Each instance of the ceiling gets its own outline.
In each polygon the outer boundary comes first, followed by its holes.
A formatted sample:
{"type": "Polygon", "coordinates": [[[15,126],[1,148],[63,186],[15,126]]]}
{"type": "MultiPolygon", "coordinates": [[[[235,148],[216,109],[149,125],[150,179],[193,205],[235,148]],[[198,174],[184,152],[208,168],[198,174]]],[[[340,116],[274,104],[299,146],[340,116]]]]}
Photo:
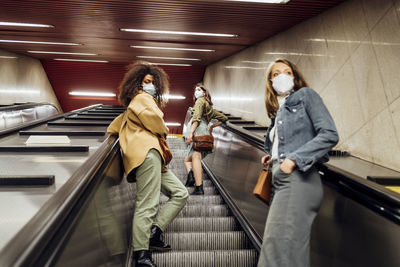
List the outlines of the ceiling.
{"type": "MultiPolygon", "coordinates": [[[[0,26],[0,39],[50,42],[79,43],[75,46],[34,44],[0,43],[0,49],[27,55],[41,60],[51,83],[65,112],[93,103],[95,99],[74,99],[66,93],[71,87],[89,90],[111,90],[116,92],[118,84],[125,71],[125,65],[144,56],[187,58],[199,59],[198,61],[155,59],[142,59],[152,62],[190,64],[190,67],[163,67],[170,76],[172,93],[190,95],[193,85],[202,80],[205,66],[222,59],[320,13],[345,0],[293,0],[285,5],[235,2],[223,0],[152,0],[148,1],[108,0],[97,1],[89,0],[26,0],[22,1],[8,0],[1,0],[0,21],[51,24],[54,28],[36,28],[0,26]],[[123,32],[121,28],[235,34],[237,37],[214,37],[151,33],[123,32]],[[130,46],[149,46],[216,50],[212,52],[161,50],[135,48],[130,46]],[[26,51],[41,51],[73,52],[98,54],[93,56],[33,54],[26,51]],[[109,63],[90,63],[57,61],[53,58],[63,58],[107,60],[109,63]],[[85,78],[83,71],[89,71],[85,78]]],[[[172,101],[164,111],[168,117],[168,110],[179,110],[180,116],[171,116],[170,119],[183,121],[185,111],[182,109],[192,104],[191,97],[187,97],[184,104],[172,101]]],[[[110,100],[99,101],[108,104],[117,102],[110,100]]]]}

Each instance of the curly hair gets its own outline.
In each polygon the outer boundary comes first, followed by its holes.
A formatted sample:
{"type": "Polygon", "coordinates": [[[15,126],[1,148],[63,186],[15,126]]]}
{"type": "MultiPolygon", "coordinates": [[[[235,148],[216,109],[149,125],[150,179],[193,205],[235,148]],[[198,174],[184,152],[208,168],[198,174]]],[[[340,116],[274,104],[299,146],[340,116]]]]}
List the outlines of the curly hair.
{"type": "Polygon", "coordinates": [[[141,61],[136,61],[128,66],[128,70],[125,74],[123,79],[119,86],[119,100],[124,107],[127,107],[133,98],[138,94],[139,94],[139,90],[142,90],[142,83],[144,78],[148,73],[154,77],[154,85],[156,89],[156,94],[155,98],[159,106],[162,107],[166,104],[167,100],[165,96],[169,91],[169,80],[168,76],[163,69],[149,63],[141,61]]]}
{"type": "MultiPolygon", "coordinates": [[[[204,94],[204,97],[208,103],[212,106],[213,105],[210,93],[209,93],[208,89],[206,89],[202,83],[197,83],[194,87],[193,89],[195,90],[197,87],[201,88],[204,94]]],[[[195,103],[196,99],[195,96],[193,94],[193,100],[195,103]]]]}
{"type": "Polygon", "coordinates": [[[298,69],[296,65],[288,60],[287,59],[279,58],[270,64],[267,70],[266,77],[267,81],[265,95],[265,103],[267,111],[269,118],[275,117],[278,109],[279,109],[279,105],[277,99],[277,94],[272,85],[271,77],[272,69],[275,64],[279,62],[284,64],[290,67],[293,73],[294,77],[294,86],[293,90],[296,91],[303,87],[309,87],[309,86],[304,77],[298,69]]]}

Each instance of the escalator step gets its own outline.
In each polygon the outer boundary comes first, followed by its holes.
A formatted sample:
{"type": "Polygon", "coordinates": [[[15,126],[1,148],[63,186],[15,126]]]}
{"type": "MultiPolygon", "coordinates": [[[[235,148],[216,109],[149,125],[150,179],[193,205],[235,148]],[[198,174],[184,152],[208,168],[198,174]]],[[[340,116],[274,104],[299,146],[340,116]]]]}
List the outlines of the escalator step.
{"type": "MultiPolygon", "coordinates": [[[[217,195],[218,193],[216,189],[214,188],[216,187],[205,187],[203,188],[205,195],[217,195]]],[[[196,189],[193,187],[189,187],[187,188],[189,193],[190,194],[196,189]]]]}
{"type": "MultiPolygon", "coordinates": [[[[218,204],[222,204],[224,203],[222,197],[219,195],[190,195],[187,201],[187,204],[185,205],[203,205],[218,204]]],[[[168,199],[166,196],[162,195],[160,198],[160,203],[164,204],[168,199]]]]}
{"type": "Polygon", "coordinates": [[[186,233],[174,232],[164,233],[164,237],[166,242],[171,245],[173,250],[219,250],[242,249],[246,249],[251,247],[250,242],[245,233],[241,231],[235,232],[215,232],[195,233],[197,232],[186,233]]]}
{"type": "Polygon", "coordinates": [[[256,266],[258,256],[256,250],[249,249],[247,250],[229,250],[207,251],[177,251],[165,253],[153,253],[153,257],[154,261],[158,266],[169,267],[211,267],[252,267],[256,266]]]}
{"type": "Polygon", "coordinates": [[[201,232],[234,231],[239,231],[240,229],[239,225],[236,222],[233,217],[197,217],[193,218],[177,218],[170,224],[166,230],[166,232],[201,232]]]}
{"type": "Polygon", "coordinates": [[[218,217],[231,215],[230,211],[226,205],[212,205],[208,206],[202,205],[186,205],[181,211],[178,215],[178,217],[196,217],[200,216],[205,217],[209,217],[218,216],[218,217]]]}

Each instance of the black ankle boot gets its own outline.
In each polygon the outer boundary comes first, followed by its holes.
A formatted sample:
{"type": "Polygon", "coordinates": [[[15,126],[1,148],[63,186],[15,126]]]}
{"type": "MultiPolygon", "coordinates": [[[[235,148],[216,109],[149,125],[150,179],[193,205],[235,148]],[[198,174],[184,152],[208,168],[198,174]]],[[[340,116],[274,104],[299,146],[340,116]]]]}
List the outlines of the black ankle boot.
{"type": "Polygon", "coordinates": [[[190,170],[187,176],[187,180],[185,186],[188,187],[193,186],[195,185],[195,181],[193,172],[194,171],[190,170]]]}
{"type": "Polygon", "coordinates": [[[204,195],[203,184],[202,184],[198,186],[195,186],[195,190],[193,191],[192,195],[204,195]]]}
{"type": "Polygon", "coordinates": [[[148,250],[140,250],[134,252],[134,261],[131,262],[136,264],[131,266],[140,267],[157,267],[157,265],[152,261],[151,252],[148,250]]]}
{"type": "Polygon", "coordinates": [[[163,233],[161,229],[157,226],[153,225],[151,228],[150,239],[149,245],[151,250],[160,251],[167,251],[171,250],[171,249],[170,245],[165,243],[163,240],[162,233],[163,233]]]}

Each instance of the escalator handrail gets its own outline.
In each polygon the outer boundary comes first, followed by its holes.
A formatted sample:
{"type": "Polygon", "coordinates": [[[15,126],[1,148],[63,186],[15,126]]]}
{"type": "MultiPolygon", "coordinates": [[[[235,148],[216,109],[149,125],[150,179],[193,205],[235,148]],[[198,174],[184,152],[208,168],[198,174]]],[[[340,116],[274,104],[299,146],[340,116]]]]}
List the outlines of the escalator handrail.
{"type": "Polygon", "coordinates": [[[63,118],[64,117],[79,113],[83,111],[89,110],[98,107],[102,105],[103,104],[96,104],[87,107],[76,110],[66,113],[58,114],[48,117],[24,123],[2,130],[0,130],[0,137],[6,136],[7,135],[12,134],[21,130],[30,128],[51,121],[63,118]]]}
{"type": "Polygon", "coordinates": [[[51,105],[52,106],[57,110],[58,110],[56,106],[54,104],[46,102],[37,102],[39,103],[27,102],[29,103],[19,104],[15,104],[2,107],[0,107],[0,112],[4,112],[15,111],[20,110],[27,109],[39,106],[47,105],[51,105]]]}
{"type": "Polygon", "coordinates": [[[0,266],[31,266],[43,252],[46,246],[70,212],[76,203],[83,194],[98,171],[104,163],[112,151],[119,148],[118,138],[115,136],[107,135],[103,143],[94,153],[68,180],[40,209],[34,216],[6,245],[0,252],[0,266]]]}
{"type": "MultiPolygon", "coordinates": [[[[384,187],[357,175],[347,172],[344,170],[331,165],[327,162],[328,163],[318,164],[322,169],[327,169],[338,174],[338,179],[347,186],[351,188],[364,194],[367,194],[365,199],[368,200],[372,197],[382,202],[383,206],[391,206],[393,211],[400,208],[400,199],[398,196],[398,194],[384,187]]],[[[237,134],[244,138],[245,140],[259,148],[259,149],[264,150],[264,140],[258,137],[253,135],[248,131],[234,126],[228,122],[226,125],[223,125],[224,128],[237,134]]]]}

